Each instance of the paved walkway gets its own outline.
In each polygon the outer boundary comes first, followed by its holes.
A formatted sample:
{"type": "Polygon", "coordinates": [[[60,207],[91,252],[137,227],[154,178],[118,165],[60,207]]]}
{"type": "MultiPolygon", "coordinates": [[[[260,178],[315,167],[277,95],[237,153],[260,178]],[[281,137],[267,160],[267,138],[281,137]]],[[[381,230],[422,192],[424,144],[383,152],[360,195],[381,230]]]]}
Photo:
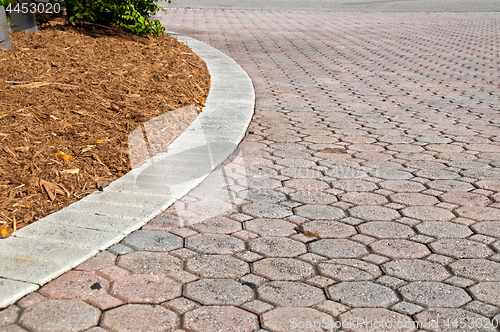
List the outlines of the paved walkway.
{"type": "Polygon", "coordinates": [[[248,73],[256,85],[256,114],[239,149],[195,190],[126,239],[0,312],[1,331],[238,331],[387,331],[495,331],[500,317],[500,62],[500,13],[337,13],[191,10],[172,10],[162,19],[168,30],[178,31],[208,43],[234,58],[248,73]]]}

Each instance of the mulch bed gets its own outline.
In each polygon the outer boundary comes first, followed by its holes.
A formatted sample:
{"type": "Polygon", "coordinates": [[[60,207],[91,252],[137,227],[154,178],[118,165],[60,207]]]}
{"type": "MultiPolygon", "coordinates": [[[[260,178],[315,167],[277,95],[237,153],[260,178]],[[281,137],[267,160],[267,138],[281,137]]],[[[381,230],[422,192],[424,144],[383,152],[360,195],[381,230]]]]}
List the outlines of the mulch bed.
{"type": "Polygon", "coordinates": [[[29,34],[22,32],[11,33],[12,51],[0,50],[0,235],[4,236],[72,203],[130,171],[128,135],[143,123],[163,113],[189,105],[196,105],[201,110],[210,85],[209,74],[204,62],[184,44],[167,35],[156,37],[139,37],[117,29],[88,29],[65,26],[62,17],[39,25],[39,33],[29,34]]]}

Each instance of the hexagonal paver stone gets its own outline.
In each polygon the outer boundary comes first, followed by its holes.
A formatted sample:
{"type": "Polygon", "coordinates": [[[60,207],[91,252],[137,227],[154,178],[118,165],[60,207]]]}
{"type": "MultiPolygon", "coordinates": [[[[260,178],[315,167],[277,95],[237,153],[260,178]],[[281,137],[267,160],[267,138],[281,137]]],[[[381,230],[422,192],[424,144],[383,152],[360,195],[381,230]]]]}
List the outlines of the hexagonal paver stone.
{"type": "Polygon", "coordinates": [[[390,202],[383,196],[378,194],[366,192],[350,192],[345,194],[339,195],[340,199],[345,202],[347,202],[356,205],[384,205],[390,202]]]}
{"type": "Polygon", "coordinates": [[[270,257],[294,257],[307,252],[306,245],[302,243],[288,238],[278,237],[263,237],[254,239],[249,243],[251,251],[270,257]]]}
{"type": "Polygon", "coordinates": [[[378,206],[356,206],[349,209],[349,212],[352,217],[363,219],[367,221],[389,221],[402,217],[397,210],[391,209],[386,207],[378,206]]]}
{"type": "Polygon", "coordinates": [[[345,217],[345,213],[342,209],[325,205],[306,205],[295,208],[295,213],[300,216],[311,219],[339,219],[345,217]]]}
{"type": "Polygon", "coordinates": [[[319,178],[323,176],[323,175],[324,174],[319,171],[309,168],[297,167],[293,167],[295,168],[287,168],[283,169],[280,171],[281,175],[287,176],[287,177],[296,179],[309,178],[319,178]]]}
{"type": "Polygon", "coordinates": [[[401,239],[388,239],[384,240],[380,240],[369,245],[375,253],[394,259],[402,259],[421,258],[431,254],[430,250],[426,246],[422,244],[407,240],[401,239]]]}
{"type": "Polygon", "coordinates": [[[369,173],[374,177],[380,178],[388,180],[406,180],[414,177],[414,175],[408,172],[398,170],[383,168],[378,168],[373,171],[369,173]]]}
{"type": "Polygon", "coordinates": [[[340,222],[328,220],[315,220],[313,221],[302,224],[303,230],[311,232],[318,232],[318,236],[321,238],[347,238],[358,233],[354,227],[340,222]]]}
{"type": "Polygon", "coordinates": [[[242,205],[242,212],[249,215],[259,218],[284,218],[288,216],[293,214],[290,209],[281,205],[269,203],[250,203],[252,204],[242,205]]]}
{"type": "Polygon", "coordinates": [[[182,262],[178,259],[169,255],[169,254],[161,252],[152,252],[139,251],[128,254],[119,257],[117,263],[118,266],[137,274],[168,274],[180,271],[182,268],[182,262]]]}
{"type": "Polygon", "coordinates": [[[476,182],[476,184],[479,188],[489,190],[496,191],[500,191],[500,180],[483,180],[476,182]]]}
{"type": "Polygon", "coordinates": [[[466,239],[443,239],[434,242],[430,244],[430,246],[434,252],[440,254],[456,258],[485,258],[490,256],[495,253],[486,245],[475,241],[471,241],[466,239]]]}
{"type": "Polygon", "coordinates": [[[194,236],[192,236],[186,239],[186,247],[199,251],[206,254],[231,254],[239,251],[243,251],[245,248],[244,242],[236,238],[229,235],[221,234],[201,234],[194,236]]]}
{"type": "Polygon", "coordinates": [[[396,192],[418,192],[422,191],[426,189],[425,186],[420,183],[414,181],[404,180],[386,180],[388,181],[381,182],[380,185],[382,188],[396,192]]]}
{"type": "Polygon", "coordinates": [[[456,275],[470,279],[481,281],[500,281],[500,263],[483,259],[461,259],[457,261],[450,264],[450,267],[456,275]]]}
{"type": "Polygon", "coordinates": [[[465,331],[470,332],[493,332],[498,330],[495,327],[491,326],[491,320],[479,314],[457,308],[432,308],[421,312],[415,316],[415,320],[421,324],[423,330],[436,332],[440,332],[444,331],[449,332],[461,332],[465,331]],[[474,322],[474,324],[468,325],[468,322],[474,322]],[[464,321],[466,325],[459,325],[464,321]]]}
{"type": "Polygon", "coordinates": [[[293,307],[279,307],[263,314],[262,319],[262,327],[270,331],[283,332],[295,331],[298,332],[323,331],[332,331],[336,330],[335,325],[335,321],[332,316],[329,315],[311,308],[293,307]]]}
{"type": "Polygon", "coordinates": [[[330,177],[337,179],[359,179],[364,178],[368,176],[367,173],[357,169],[348,167],[336,167],[338,168],[329,169],[325,171],[325,174],[330,177]]]}
{"type": "Polygon", "coordinates": [[[383,308],[355,308],[339,316],[339,318],[341,325],[346,331],[361,332],[371,332],[375,331],[394,332],[411,332],[417,330],[415,323],[411,317],[383,308]]]}
{"type": "Polygon", "coordinates": [[[80,300],[53,299],[49,299],[35,304],[25,309],[19,320],[19,324],[23,327],[35,332],[49,331],[53,332],[72,331],[82,331],[97,325],[102,312],[95,307],[80,300]]]}
{"type": "Polygon", "coordinates": [[[306,192],[302,191],[298,191],[290,194],[290,198],[295,201],[305,204],[330,204],[338,201],[336,196],[328,193],[317,191],[312,191],[306,192]]]}
{"type": "Polygon", "coordinates": [[[287,306],[291,307],[310,306],[323,301],[326,300],[325,296],[322,290],[316,287],[297,281],[272,281],[259,285],[257,291],[259,299],[277,306],[287,306]]]}
{"type": "Polygon", "coordinates": [[[423,222],[415,226],[415,227],[419,233],[437,238],[464,238],[469,236],[473,233],[468,227],[464,225],[451,222],[443,221],[429,221],[427,222],[423,222]]]}
{"type": "Polygon", "coordinates": [[[281,201],[286,200],[286,195],[283,193],[276,190],[258,189],[250,189],[248,190],[244,190],[238,193],[238,197],[244,199],[254,202],[276,203],[281,201]]]}
{"type": "Polygon", "coordinates": [[[11,305],[6,308],[1,310],[0,313],[0,327],[2,327],[13,324],[16,322],[20,312],[20,310],[17,306],[11,305]]]}
{"type": "Polygon", "coordinates": [[[181,295],[182,285],[174,281],[163,275],[152,275],[134,274],[115,281],[110,290],[110,294],[126,302],[133,303],[152,303],[157,304],[174,298],[181,295]]]}
{"type": "Polygon", "coordinates": [[[476,299],[495,306],[500,307],[500,282],[481,282],[469,288],[476,299]]]}
{"type": "Polygon", "coordinates": [[[183,326],[185,330],[196,332],[210,332],[229,331],[250,332],[259,328],[257,316],[249,312],[233,306],[204,306],[191,311],[190,311],[185,314],[183,326]]]}
{"type": "Polygon", "coordinates": [[[430,169],[426,170],[421,170],[416,172],[416,175],[420,177],[425,178],[432,180],[451,180],[460,177],[458,173],[450,171],[439,169],[430,169]]]}
{"type": "Polygon", "coordinates": [[[349,179],[345,180],[340,180],[332,182],[332,186],[339,189],[350,192],[354,191],[359,192],[372,191],[378,188],[376,184],[375,183],[364,180],[356,179],[349,179]]]}
{"type": "Polygon", "coordinates": [[[471,206],[462,206],[455,210],[459,216],[479,221],[496,221],[500,220],[500,209],[495,208],[491,207],[471,206]]]}
{"type": "Polygon", "coordinates": [[[105,312],[100,325],[112,331],[131,332],[143,331],[160,332],[173,330],[179,327],[180,321],[179,317],[173,312],[161,306],[154,306],[143,304],[128,304],[105,312]]]}
{"type": "Polygon", "coordinates": [[[319,272],[323,275],[339,281],[363,281],[375,279],[383,273],[378,266],[356,259],[333,259],[328,261],[318,264],[319,272]]]}
{"type": "Polygon", "coordinates": [[[106,294],[108,288],[111,282],[97,275],[93,272],[79,271],[70,271],[45,285],[40,289],[40,293],[51,298],[66,299],[87,300],[96,296],[106,294]]]}
{"type": "Polygon", "coordinates": [[[137,250],[160,251],[170,251],[179,248],[183,247],[183,239],[178,236],[165,231],[145,230],[138,230],[128,235],[122,242],[124,244],[137,250]]]}
{"type": "Polygon", "coordinates": [[[106,250],[104,251],[100,251],[99,253],[80,264],[75,268],[76,270],[93,271],[101,269],[110,266],[114,265],[116,260],[116,255],[106,250]]]}
{"type": "Polygon", "coordinates": [[[497,238],[500,238],[500,223],[497,221],[486,221],[482,222],[478,222],[471,226],[476,232],[482,234],[490,236],[497,238]]]}
{"type": "Polygon", "coordinates": [[[424,221],[447,221],[456,217],[451,211],[441,208],[434,206],[411,206],[406,208],[401,211],[404,216],[424,221]]]}
{"type": "Polygon", "coordinates": [[[335,301],[339,301],[343,304],[355,307],[388,307],[398,302],[399,300],[395,292],[390,288],[368,281],[355,281],[353,282],[343,282],[327,287],[327,293],[329,298],[335,301]]]}
{"type": "Polygon", "coordinates": [[[231,279],[201,279],[185,285],[184,296],[191,299],[206,305],[240,305],[253,299],[254,294],[251,288],[231,279]]]}
{"type": "Polygon", "coordinates": [[[451,275],[446,268],[439,264],[419,259],[403,259],[399,260],[394,260],[383,264],[382,268],[386,274],[409,281],[441,281],[451,277],[451,275]]]}
{"type": "Polygon", "coordinates": [[[436,197],[419,193],[397,193],[390,196],[392,202],[401,204],[409,206],[422,205],[434,205],[440,202],[436,197]]]}
{"type": "Polygon", "coordinates": [[[253,263],[252,269],[253,273],[257,274],[272,280],[300,280],[314,276],[314,270],[313,266],[305,262],[291,258],[266,258],[253,263]]]}
{"type": "Polygon", "coordinates": [[[466,191],[473,190],[474,186],[469,183],[461,181],[453,180],[435,180],[427,183],[425,184],[427,185],[432,189],[438,190],[446,192],[455,191],[466,191]]]}
{"type": "Polygon", "coordinates": [[[189,258],[188,257],[186,264],[186,269],[191,272],[196,274],[204,278],[238,278],[250,272],[250,269],[248,263],[242,261],[232,256],[224,255],[201,255],[189,258]]]}
{"type": "Polygon", "coordinates": [[[201,233],[207,233],[228,234],[233,233],[238,231],[242,229],[241,223],[237,221],[221,216],[217,216],[201,223],[198,223],[190,226],[190,228],[194,229],[201,233]]]}
{"type": "Polygon", "coordinates": [[[486,206],[492,203],[492,202],[488,197],[478,194],[467,192],[460,192],[448,192],[440,196],[443,201],[461,206],[486,206]]]}
{"type": "Polygon", "coordinates": [[[321,191],[330,189],[330,186],[325,182],[320,180],[312,179],[292,179],[284,182],[284,185],[289,188],[296,189],[294,190],[311,191],[321,191]]]}
{"type": "Polygon", "coordinates": [[[416,234],[411,227],[392,221],[374,221],[372,222],[367,222],[357,226],[361,233],[379,238],[409,238],[416,234]]]}
{"type": "Polygon", "coordinates": [[[439,282],[431,282],[428,281],[424,282],[413,282],[398,289],[398,290],[406,301],[428,307],[460,307],[468,302],[472,300],[468,294],[463,289],[439,282]]]}
{"type": "Polygon", "coordinates": [[[260,219],[255,219],[245,222],[245,229],[253,232],[262,236],[289,236],[295,233],[294,229],[296,226],[295,224],[285,221],[281,219],[269,219],[264,218],[260,219]]]}
{"type": "Polygon", "coordinates": [[[309,244],[310,251],[317,254],[323,255],[330,258],[357,258],[368,254],[367,248],[363,245],[357,242],[352,241],[347,239],[323,239],[316,241],[309,244]]]}

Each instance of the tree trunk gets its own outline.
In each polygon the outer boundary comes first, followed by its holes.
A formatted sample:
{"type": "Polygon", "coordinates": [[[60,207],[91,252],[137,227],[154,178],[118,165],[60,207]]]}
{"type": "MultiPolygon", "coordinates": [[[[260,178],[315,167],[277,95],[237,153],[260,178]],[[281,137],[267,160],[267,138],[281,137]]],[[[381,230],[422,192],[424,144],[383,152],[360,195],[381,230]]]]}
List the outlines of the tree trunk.
{"type": "Polygon", "coordinates": [[[32,10],[30,6],[31,3],[34,3],[34,0],[18,0],[19,5],[21,9],[23,3],[26,3],[28,7],[28,13],[16,12],[12,11],[10,14],[10,22],[12,26],[12,31],[24,31],[27,33],[31,33],[38,32],[35,16],[35,14],[32,10]]]}
{"type": "Polygon", "coordinates": [[[9,30],[7,26],[6,16],[5,11],[3,6],[0,6],[0,48],[12,50],[12,46],[9,35],[9,30]]]}

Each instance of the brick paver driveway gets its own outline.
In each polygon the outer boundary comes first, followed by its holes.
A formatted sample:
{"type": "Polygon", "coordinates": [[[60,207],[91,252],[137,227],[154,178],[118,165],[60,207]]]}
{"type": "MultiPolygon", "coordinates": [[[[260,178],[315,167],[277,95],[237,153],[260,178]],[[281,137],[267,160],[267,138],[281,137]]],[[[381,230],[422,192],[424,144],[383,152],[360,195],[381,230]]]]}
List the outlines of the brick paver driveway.
{"type": "Polygon", "coordinates": [[[172,9],[161,19],[170,31],[177,31],[204,41],[234,58],[250,74],[256,89],[256,111],[247,135],[231,159],[184,199],[123,242],[54,281],[4,311],[2,325],[12,324],[7,331],[57,331],[79,331],[99,324],[90,331],[162,331],[172,329],[191,331],[346,331],[497,331],[500,308],[500,13],[338,13],[192,10],[172,9]]]}

